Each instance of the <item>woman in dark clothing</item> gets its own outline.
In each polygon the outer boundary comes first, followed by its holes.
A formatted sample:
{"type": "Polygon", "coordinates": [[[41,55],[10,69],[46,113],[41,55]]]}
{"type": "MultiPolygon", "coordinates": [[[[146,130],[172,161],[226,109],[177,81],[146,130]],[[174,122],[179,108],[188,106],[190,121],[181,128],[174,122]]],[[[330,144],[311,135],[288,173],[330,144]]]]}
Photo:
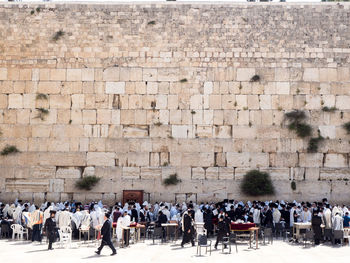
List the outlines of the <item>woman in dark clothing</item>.
{"type": "Polygon", "coordinates": [[[312,223],[312,227],[314,234],[314,239],[315,245],[319,245],[322,237],[322,230],[321,228],[322,220],[320,216],[318,216],[318,212],[316,210],[314,211],[313,212],[312,223]]]}

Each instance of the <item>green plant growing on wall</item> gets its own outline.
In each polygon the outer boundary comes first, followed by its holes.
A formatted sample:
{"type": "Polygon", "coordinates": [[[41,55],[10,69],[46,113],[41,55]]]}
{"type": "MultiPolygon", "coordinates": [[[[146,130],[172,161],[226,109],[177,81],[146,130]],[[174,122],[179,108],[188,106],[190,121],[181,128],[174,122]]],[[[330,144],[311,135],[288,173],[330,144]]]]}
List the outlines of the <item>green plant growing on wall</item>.
{"type": "Polygon", "coordinates": [[[36,9],[36,13],[37,11],[39,13],[41,10],[40,6],[39,8],[38,6],[36,9]]]}
{"type": "Polygon", "coordinates": [[[343,128],[347,131],[347,134],[350,134],[350,122],[346,122],[348,123],[343,124],[343,128]]]}
{"type": "Polygon", "coordinates": [[[293,181],[291,183],[291,188],[294,192],[296,189],[296,183],[297,182],[293,181]]]}
{"type": "Polygon", "coordinates": [[[250,82],[259,82],[261,79],[259,75],[255,75],[251,77],[250,82]]]}
{"type": "Polygon", "coordinates": [[[322,111],[327,112],[333,112],[337,110],[337,108],[335,107],[330,107],[324,106],[326,107],[322,107],[322,111]]]}
{"type": "Polygon", "coordinates": [[[16,146],[11,145],[7,145],[1,152],[0,154],[3,156],[9,155],[10,154],[14,154],[20,152],[17,148],[16,146]]]}
{"type": "Polygon", "coordinates": [[[192,110],[191,109],[191,114],[196,114],[196,111],[192,110]]]}
{"type": "Polygon", "coordinates": [[[171,174],[171,175],[163,180],[163,184],[166,186],[172,185],[176,185],[182,181],[179,178],[178,180],[177,174],[171,174]]]}
{"type": "Polygon", "coordinates": [[[101,178],[94,176],[87,176],[78,180],[75,185],[78,189],[85,190],[90,190],[99,182],[101,178]]]}
{"type": "Polygon", "coordinates": [[[163,124],[159,121],[153,124],[156,126],[161,126],[163,124]]]}
{"type": "Polygon", "coordinates": [[[34,10],[31,10],[30,14],[32,15],[36,12],[34,10]]]}
{"type": "Polygon", "coordinates": [[[48,95],[41,93],[40,93],[36,95],[36,99],[39,100],[48,100],[48,95]]]}
{"type": "Polygon", "coordinates": [[[48,110],[44,108],[37,108],[38,112],[38,116],[37,114],[36,118],[40,118],[41,120],[45,120],[45,116],[49,114],[49,110],[48,110]]]}
{"type": "Polygon", "coordinates": [[[269,174],[265,172],[262,172],[258,170],[251,170],[251,171],[244,175],[242,182],[240,186],[242,192],[247,195],[250,196],[273,195],[275,191],[269,174]]]}
{"type": "Polygon", "coordinates": [[[61,30],[60,30],[56,32],[52,38],[52,40],[57,41],[65,35],[65,32],[61,30]]]}
{"type": "Polygon", "coordinates": [[[312,153],[316,153],[318,151],[318,147],[319,143],[323,141],[325,139],[320,135],[317,137],[311,138],[309,141],[308,145],[307,152],[312,153]]]}
{"type": "Polygon", "coordinates": [[[285,114],[285,119],[289,122],[288,126],[288,130],[295,131],[299,137],[303,138],[307,137],[311,135],[312,130],[311,126],[305,123],[304,122],[306,118],[306,115],[304,111],[298,110],[294,110],[285,114]]]}
{"type": "Polygon", "coordinates": [[[157,23],[153,20],[151,21],[150,21],[146,24],[151,25],[155,25],[157,23]]]}
{"type": "Polygon", "coordinates": [[[184,78],[179,81],[182,83],[186,83],[188,80],[185,78],[184,78]]]}

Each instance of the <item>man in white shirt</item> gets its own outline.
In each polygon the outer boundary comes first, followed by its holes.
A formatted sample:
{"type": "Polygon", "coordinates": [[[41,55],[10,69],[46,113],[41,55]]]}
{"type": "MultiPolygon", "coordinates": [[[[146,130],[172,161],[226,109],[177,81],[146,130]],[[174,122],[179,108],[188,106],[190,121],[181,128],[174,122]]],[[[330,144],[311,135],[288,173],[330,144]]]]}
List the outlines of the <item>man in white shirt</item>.
{"type": "Polygon", "coordinates": [[[306,206],[304,206],[303,211],[302,211],[300,216],[301,222],[306,223],[311,222],[311,217],[312,217],[311,213],[306,206]]]}

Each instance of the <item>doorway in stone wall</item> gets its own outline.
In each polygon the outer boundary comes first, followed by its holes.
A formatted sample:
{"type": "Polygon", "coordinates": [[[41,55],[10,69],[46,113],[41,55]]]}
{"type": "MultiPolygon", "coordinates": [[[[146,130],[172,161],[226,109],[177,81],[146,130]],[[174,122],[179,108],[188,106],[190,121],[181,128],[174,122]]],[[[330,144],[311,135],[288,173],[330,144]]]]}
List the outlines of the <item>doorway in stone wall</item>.
{"type": "Polygon", "coordinates": [[[133,202],[141,204],[143,203],[143,190],[123,190],[123,205],[128,202],[133,202]]]}

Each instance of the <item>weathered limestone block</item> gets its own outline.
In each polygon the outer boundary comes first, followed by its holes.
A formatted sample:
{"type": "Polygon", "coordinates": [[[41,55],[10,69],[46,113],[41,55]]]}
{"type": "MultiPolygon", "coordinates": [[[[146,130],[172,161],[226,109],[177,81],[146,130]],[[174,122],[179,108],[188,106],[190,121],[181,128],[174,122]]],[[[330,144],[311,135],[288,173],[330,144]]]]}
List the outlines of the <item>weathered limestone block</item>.
{"type": "Polygon", "coordinates": [[[162,170],[161,168],[153,167],[141,167],[141,179],[160,179],[161,177],[162,170]]]}
{"type": "Polygon", "coordinates": [[[255,68],[237,68],[236,79],[238,81],[250,81],[250,80],[255,74],[255,68]]]}
{"type": "Polygon", "coordinates": [[[324,166],[327,167],[332,167],[336,168],[341,167],[348,167],[347,158],[345,154],[326,154],[325,162],[324,166]]]}
{"type": "Polygon", "coordinates": [[[96,110],[84,110],[82,111],[83,115],[83,124],[96,124],[96,110]]]}
{"type": "Polygon", "coordinates": [[[234,168],[230,167],[219,167],[219,180],[233,180],[234,178],[234,168]]]}
{"type": "Polygon", "coordinates": [[[293,167],[297,166],[298,162],[298,157],[297,153],[292,153],[282,152],[280,153],[271,153],[270,156],[270,162],[273,167],[293,167]]]}
{"type": "Polygon", "coordinates": [[[106,81],[119,81],[119,77],[120,71],[119,67],[112,67],[104,69],[103,74],[103,80],[106,81]]]}
{"type": "Polygon", "coordinates": [[[81,176],[81,170],[76,168],[58,168],[56,172],[56,178],[60,178],[64,179],[68,178],[71,179],[80,178],[81,176]]]}
{"type": "Polygon", "coordinates": [[[349,181],[350,179],[350,170],[346,168],[321,168],[320,171],[320,180],[328,180],[337,181],[335,180],[341,181],[341,180],[345,181],[349,181]]]}
{"type": "Polygon", "coordinates": [[[191,179],[194,180],[204,180],[205,178],[205,170],[201,167],[193,167],[191,170],[191,175],[192,173],[191,179]]]}
{"type": "Polygon", "coordinates": [[[67,81],[81,81],[82,79],[82,70],[80,69],[67,69],[67,81]]]}
{"type": "Polygon", "coordinates": [[[20,94],[9,94],[8,99],[8,108],[11,109],[23,108],[23,96],[20,94]]]}
{"type": "Polygon", "coordinates": [[[130,152],[127,154],[128,158],[128,165],[131,166],[149,166],[149,153],[147,152],[130,152]]]}
{"type": "Polygon", "coordinates": [[[240,167],[249,167],[250,160],[250,154],[248,153],[243,153],[227,152],[226,156],[227,160],[227,166],[240,167]]]}
{"type": "Polygon", "coordinates": [[[303,75],[303,79],[304,81],[317,82],[319,81],[319,77],[320,77],[319,73],[319,69],[317,68],[305,68],[304,71],[303,75]]]}
{"type": "Polygon", "coordinates": [[[38,157],[37,156],[40,165],[49,166],[53,166],[51,165],[58,166],[85,166],[86,164],[86,153],[72,152],[67,152],[63,153],[53,152],[51,153],[40,153],[38,157]]]}
{"type": "Polygon", "coordinates": [[[0,80],[7,80],[7,68],[0,68],[0,80]]]}
{"type": "Polygon", "coordinates": [[[232,136],[232,126],[216,126],[214,129],[214,136],[217,138],[231,138],[232,136]]]}
{"type": "Polygon", "coordinates": [[[122,174],[122,178],[125,179],[140,179],[140,167],[123,167],[122,174]]]}
{"type": "Polygon", "coordinates": [[[88,166],[115,166],[115,153],[101,152],[88,152],[86,161],[88,166]]]}
{"type": "Polygon", "coordinates": [[[125,92],[125,82],[106,82],[106,94],[124,94],[125,92]]]}
{"type": "Polygon", "coordinates": [[[288,168],[262,168],[261,171],[266,172],[270,174],[271,178],[272,181],[279,180],[289,180],[290,178],[290,169],[288,168]]]}
{"type": "Polygon", "coordinates": [[[50,99],[49,97],[50,103],[50,108],[65,109],[69,109],[71,106],[71,99],[69,95],[50,95],[50,99]]]}
{"type": "Polygon", "coordinates": [[[52,179],[50,180],[49,191],[52,192],[59,193],[64,191],[64,180],[62,179],[52,179]]]}
{"type": "Polygon", "coordinates": [[[322,165],[323,158],[323,154],[319,153],[300,153],[299,158],[299,165],[302,167],[321,167],[322,165]]]}
{"type": "Polygon", "coordinates": [[[66,69],[50,69],[50,80],[55,81],[65,81],[66,79],[66,69]]]}
{"type": "Polygon", "coordinates": [[[157,73],[157,69],[155,68],[143,68],[142,75],[142,80],[145,81],[156,81],[158,78],[157,73]]]}
{"type": "Polygon", "coordinates": [[[306,168],[300,167],[291,167],[290,170],[291,180],[294,180],[301,181],[306,179],[306,168]]]}
{"type": "MultiPolygon", "coordinates": [[[[95,174],[95,169],[97,168],[93,167],[85,167],[83,173],[83,177],[88,176],[94,176],[95,174]]],[[[99,169],[102,167],[98,167],[99,169]]]]}
{"type": "Polygon", "coordinates": [[[263,167],[267,167],[269,164],[269,154],[267,153],[250,153],[250,160],[249,158],[250,163],[250,167],[255,168],[263,167]]]}
{"type": "Polygon", "coordinates": [[[122,129],[123,137],[128,138],[146,137],[148,136],[148,126],[123,126],[123,131],[122,129]]]}
{"type": "Polygon", "coordinates": [[[215,180],[219,179],[219,167],[208,167],[205,171],[205,179],[210,180],[215,180]]]}
{"type": "Polygon", "coordinates": [[[174,167],[166,166],[168,167],[162,167],[161,170],[161,179],[162,181],[170,176],[170,175],[177,174],[176,172],[176,168],[174,167]]]}

